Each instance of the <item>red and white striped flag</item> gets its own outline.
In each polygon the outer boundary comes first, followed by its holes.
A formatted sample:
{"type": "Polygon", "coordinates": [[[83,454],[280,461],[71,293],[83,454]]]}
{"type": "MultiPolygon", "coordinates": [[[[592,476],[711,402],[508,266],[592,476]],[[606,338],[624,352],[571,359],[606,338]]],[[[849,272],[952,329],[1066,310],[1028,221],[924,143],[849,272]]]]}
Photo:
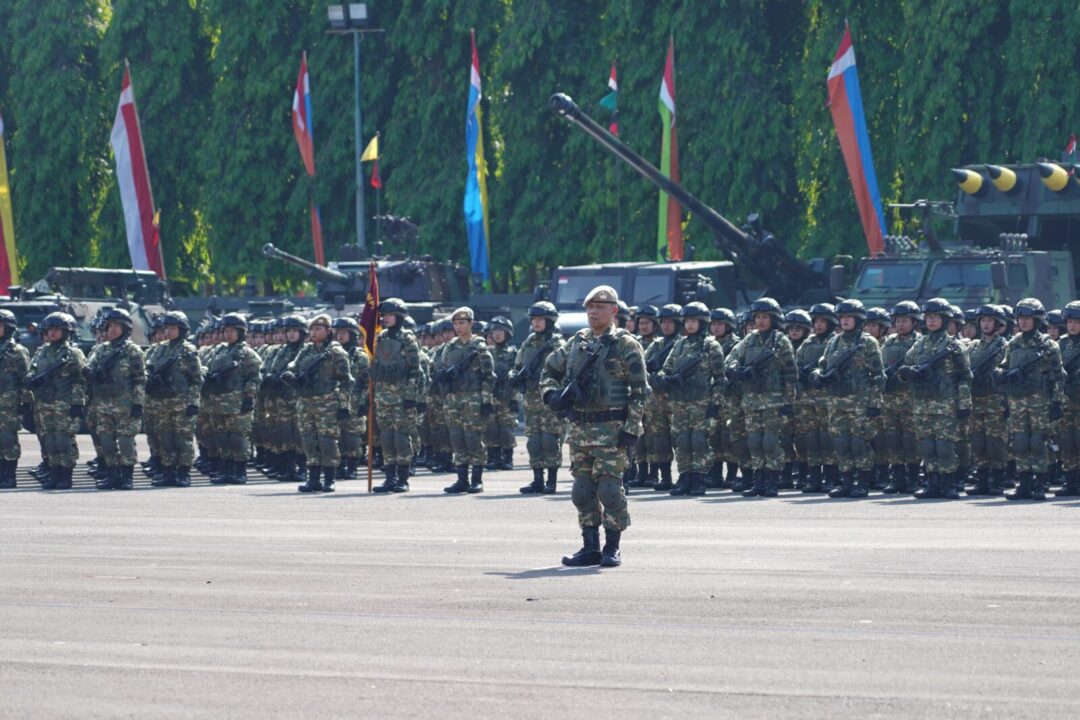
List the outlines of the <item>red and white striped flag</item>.
{"type": "Polygon", "coordinates": [[[159,239],[155,226],[155,210],[129,68],[126,62],[120,98],[111,135],[111,142],[116,162],[117,179],[123,207],[128,245],[133,267],[138,270],[152,270],[162,279],[166,279],[159,239]]]}

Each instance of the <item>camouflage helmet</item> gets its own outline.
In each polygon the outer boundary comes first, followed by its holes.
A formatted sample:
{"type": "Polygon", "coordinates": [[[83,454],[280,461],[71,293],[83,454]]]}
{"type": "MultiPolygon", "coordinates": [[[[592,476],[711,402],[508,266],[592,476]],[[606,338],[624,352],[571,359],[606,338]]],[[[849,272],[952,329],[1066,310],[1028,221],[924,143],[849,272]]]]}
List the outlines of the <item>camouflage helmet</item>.
{"type": "Polygon", "coordinates": [[[1049,325],[1061,328],[1065,328],[1066,324],[1062,309],[1053,309],[1047,313],[1046,318],[1049,325]]]}
{"type": "Polygon", "coordinates": [[[966,322],[963,310],[958,306],[954,304],[950,304],[950,319],[956,322],[960,327],[966,322]]]}
{"type": "Polygon", "coordinates": [[[908,300],[903,300],[894,305],[890,312],[890,314],[894,322],[899,317],[910,317],[917,322],[921,322],[924,317],[920,308],[914,301],[908,300]]]}
{"type": "Polygon", "coordinates": [[[1070,302],[1063,308],[1062,313],[1065,320],[1080,320],[1080,301],[1075,300],[1070,302]]]}
{"type": "Polygon", "coordinates": [[[964,310],[964,315],[965,323],[973,323],[977,321],[977,308],[969,308],[964,310]]]}
{"type": "Polygon", "coordinates": [[[486,334],[487,328],[487,322],[480,320],[473,320],[472,325],[472,334],[482,335],[486,334]]]}
{"type": "Polygon", "coordinates": [[[812,327],[812,319],[810,315],[806,310],[800,309],[795,309],[788,312],[784,317],[785,324],[789,327],[794,326],[809,329],[812,327]]]}
{"type": "Polygon", "coordinates": [[[229,313],[221,318],[220,323],[222,329],[229,327],[237,328],[240,332],[246,332],[248,325],[246,319],[241,315],[237,313],[229,313]]]}
{"type": "Polygon", "coordinates": [[[1042,302],[1035,298],[1026,298],[1019,301],[1014,310],[1016,317],[1033,317],[1038,319],[1046,317],[1046,312],[1042,302]]]}
{"type": "Polygon", "coordinates": [[[334,319],[332,323],[332,328],[335,330],[344,329],[356,334],[359,334],[359,327],[357,322],[353,318],[342,316],[334,319]]]}
{"type": "Polygon", "coordinates": [[[1004,311],[1001,306],[990,304],[985,304],[974,310],[974,316],[976,321],[984,317],[990,317],[995,319],[1000,325],[1006,325],[1007,319],[1004,311]]]}
{"type": "Polygon", "coordinates": [[[165,325],[165,314],[158,314],[151,317],[148,327],[149,331],[153,333],[160,331],[165,325]]]}
{"type": "Polygon", "coordinates": [[[751,316],[758,313],[766,313],[778,321],[783,320],[783,312],[781,307],[775,299],[767,297],[762,297],[751,303],[750,308],[751,316]]]}
{"type": "Polygon", "coordinates": [[[617,312],[616,317],[621,320],[628,321],[631,315],[629,306],[621,299],[617,301],[617,312]]]}
{"type": "Polygon", "coordinates": [[[647,304],[639,307],[635,317],[640,318],[648,318],[656,322],[659,318],[659,309],[654,305],[647,304]]]}
{"type": "Polygon", "coordinates": [[[397,298],[387,298],[379,303],[377,310],[382,314],[392,314],[404,317],[403,316],[407,315],[407,308],[404,302],[397,298]]]}
{"type": "Polygon", "coordinates": [[[839,319],[836,313],[835,307],[830,303],[818,303],[810,306],[809,313],[811,318],[815,320],[821,318],[833,325],[839,324],[839,319]]]}
{"type": "Polygon", "coordinates": [[[662,306],[659,311],[658,317],[660,320],[669,319],[673,320],[677,322],[681,322],[680,314],[681,312],[681,306],[674,303],[670,303],[662,306]]]}
{"type": "Polygon", "coordinates": [[[891,318],[888,312],[882,307],[873,307],[866,310],[866,319],[867,323],[878,323],[885,327],[891,326],[891,318]]]}
{"type": "Polygon", "coordinates": [[[74,316],[66,312],[62,312],[61,314],[67,323],[69,333],[73,333],[77,332],[78,328],[78,322],[74,316]]]}
{"type": "Polygon", "coordinates": [[[298,315],[288,315],[280,319],[280,327],[286,331],[296,329],[303,335],[308,335],[308,325],[304,322],[303,318],[298,315]]]}
{"type": "Polygon", "coordinates": [[[5,309],[0,309],[0,324],[1,324],[13,331],[17,328],[17,318],[12,311],[5,309]]]}
{"type": "Polygon", "coordinates": [[[865,321],[867,318],[866,310],[862,302],[857,299],[845,299],[836,304],[834,310],[837,317],[848,316],[852,316],[861,321],[865,321]]]}
{"type": "Polygon", "coordinates": [[[923,315],[935,314],[940,315],[946,320],[952,318],[952,307],[948,301],[940,297],[938,298],[932,298],[926,301],[921,308],[923,315]]]}
{"type": "Polygon", "coordinates": [[[702,319],[708,317],[709,313],[709,308],[703,303],[698,301],[694,301],[682,306],[680,313],[680,317],[684,320],[694,318],[702,319]]]}
{"type": "Polygon", "coordinates": [[[721,307],[713,309],[710,313],[710,317],[711,321],[718,321],[723,322],[733,329],[737,322],[734,314],[730,309],[721,307]]]}
{"type": "Polygon", "coordinates": [[[162,327],[169,326],[177,326],[185,333],[190,331],[190,323],[186,314],[178,310],[170,311],[156,317],[162,327]]]}
{"type": "Polygon", "coordinates": [[[547,301],[538,301],[530,306],[527,312],[527,316],[531,318],[536,317],[546,318],[553,321],[558,319],[559,315],[558,311],[552,303],[547,301]]]}
{"type": "Polygon", "coordinates": [[[488,325],[488,332],[498,329],[504,330],[507,334],[507,339],[512,338],[514,331],[514,327],[509,318],[500,315],[493,318],[488,325]]]}
{"type": "Polygon", "coordinates": [[[132,319],[129,312],[120,308],[111,308],[104,313],[101,319],[105,325],[111,322],[115,322],[119,324],[124,328],[128,330],[132,329],[133,325],[132,319]]]}
{"type": "Polygon", "coordinates": [[[444,318],[436,323],[436,327],[435,328],[436,332],[440,333],[453,332],[453,326],[452,321],[448,318],[444,318]]]}
{"type": "Polygon", "coordinates": [[[60,312],[52,312],[43,319],[39,326],[41,330],[46,330],[54,328],[58,328],[70,333],[71,328],[66,313],[60,312]]]}
{"type": "Polygon", "coordinates": [[[417,324],[415,319],[409,315],[404,315],[401,320],[402,326],[405,329],[411,331],[415,331],[417,324]]]}
{"type": "Polygon", "coordinates": [[[1001,304],[1000,307],[1005,315],[1007,321],[1015,318],[1015,315],[1013,307],[1007,304],[1001,304]]]}

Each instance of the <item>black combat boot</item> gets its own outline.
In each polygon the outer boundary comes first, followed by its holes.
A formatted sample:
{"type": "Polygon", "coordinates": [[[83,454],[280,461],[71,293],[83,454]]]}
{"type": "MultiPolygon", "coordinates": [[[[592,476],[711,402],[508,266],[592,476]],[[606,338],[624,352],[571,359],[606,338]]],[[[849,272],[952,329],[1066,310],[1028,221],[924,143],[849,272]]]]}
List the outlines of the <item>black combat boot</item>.
{"type": "Polygon", "coordinates": [[[410,488],[408,480],[412,473],[408,465],[397,465],[397,478],[391,492],[400,493],[409,492],[410,488]]]}
{"type": "Polygon", "coordinates": [[[900,464],[894,464],[889,466],[889,470],[888,481],[882,489],[883,494],[891,495],[899,493],[904,483],[904,474],[907,472],[905,466],[900,464]]]}
{"type": "Polygon", "coordinates": [[[457,479],[455,483],[444,488],[444,492],[452,494],[464,493],[469,490],[469,466],[465,465],[460,465],[456,467],[457,479]]]}
{"type": "Polygon", "coordinates": [[[611,530],[605,528],[605,543],[602,551],[600,563],[601,566],[611,568],[621,566],[621,554],[620,550],[621,530],[611,530]]]}
{"type": "Polygon", "coordinates": [[[965,490],[967,496],[981,496],[989,494],[989,484],[990,472],[988,467],[981,466],[976,468],[975,473],[975,481],[971,488],[965,490]]]}
{"type": "Polygon", "coordinates": [[[1048,473],[1033,473],[1031,489],[1031,499],[1037,501],[1046,501],[1046,490],[1050,477],[1048,473]]]}
{"type": "Polygon", "coordinates": [[[658,483],[654,485],[654,491],[670,491],[674,486],[672,481],[671,462],[666,462],[659,465],[660,473],[660,479],[658,483]]]}
{"type": "Polygon", "coordinates": [[[1005,478],[1005,488],[1013,488],[1017,487],[1020,477],[1015,460],[1009,460],[1007,466],[1007,472],[1005,478]]]}
{"type": "Polygon", "coordinates": [[[629,463],[623,472],[621,481],[624,492],[627,496],[630,494],[632,484],[636,476],[636,465],[629,463]]]}
{"type": "Polygon", "coordinates": [[[345,472],[343,476],[345,479],[352,480],[356,479],[357,477],[358,458],[354,455],[349,457],[345,458],[345,472]]]}
{"type": "Polygon", "coordinates": [[[121,490],[133,490],[134,488],[133,474],[135,466],[125,465],[119,467],[119,481],[116,486],[116,489],[121,490]]]}
{"type": "Polygon", "coordinates": [[[852,482],[851,471],[846,472],[841,471],[837,468],[836,474],[828,488],[827,493],[830,497],[848,497],[852,482]]]}
{"type": "MultiPolygon", "coordinates": [[[[756,497],[764,495],[766,484],[766,476],[768,472],[765,468],[760,469],[751,469],[751,477],[747,479],[748,487],[740,493],[745,497],[756,497]]],[[[744,473],[747,468],[743,467],[744,473]]]]}
{"type": "Polygon", "coordinates": [[[190,474],[190,467],[181,465],[174,468],[175,480],[175,487],[190,487],[191,483],[190,474]]]}
{"type": "Polygon", "coordinates": [[[498,460],[497,461],[498,454],[498,448],[488,447],[487,450],[487,460],[484,465],[485,469],[492,471],[497,470],[498,460]]]}
{"type": "Polygon", "coordinates": [[[246,461],[232,461],[232,468],[233,471],[229,477],[228,484],[242,485],[247,483],[247,465],[246,461]]]}
{"type": "Polygon", "coordinates": [[[49,464],[44,460],[33,468],[30,471],[31,476],[39,480],[48,476],[50,468],[49,464]]]}
{"type": "Polygon", "coordinates": [[[630,484],[633,487],[641,487],[652,486],[649,477],[650,468],[648,463],[638,463],[636,466],[636,471],[633,479],[630,484]]]}
{"type": "Polygon", "coordinates": [[[659,473],[660,471],[659,464],[655,463],[648,463],[648,471],[647,478],[643,484],[644,487],[654,487],[659,481],[659,473]]]}
{"type": "Polygon", "coordinates": [[[576,567],[595,566],[601,564],[602,556],[600,548],[598,527],[582,528],[583,547],[571,556],[563,556],[561,563],[567,566],[576,567]]]}
{"type": "Polygon", "coordinates": [[[823,465],[822,476],[822,491],[827,492],[841,483],[840,471],[838,465],[823,465]]]}
{"type": "Polygon", "coordinates": [[[483,493],[483,479],[484,465],[474,465],[472,468],[471,483],[467,490],[468,493],[472,494],[483,493]]]}
{"type": "Polygon", "coordinates": [[[297,473],[298,455],[295,451],[288,451],[279,455],[279,470],[274,479],[280,482],[297,482],[304,478],[297,473]]]}
{"type": "Polygon", "coordinates": [[[67,490],[72,489],[73,483],[72,479],[74,467],[64,467],[54,466],[57,476],[52,489],[61,490],[67,490]]]}
{"type": "Polygon", "coordinates": [[[781,481],[782,470],[767,470],[765,473],[763,491],[761,494],[762,497],[777,497],[781,481]]]}
{"type": "Polygon", "coordinates": [[[706,478],[706,487],[714,489],[722,489],[724,481],[723,466],[722,461],[716,460],[711,465],[706,478]]]}
{"type": "Polygon", "coordinates": [[[920,472],[920,465],[916,463],[905,464],[906,471],[905,476],[905,486],[899,491],[903,494],[913,494],[918,487],[920,472]]]}
{"type": "Polygon", "coordinates": [[[60,480],[62,469],[58,466],[50,466],[46,466],[46,470],[45,474],[38,477],[39,482],[43,490],[51,490],[56,488],[56,483],[60,480]]]}
{"type": "Polygon", "coordinates": [[[533,481],[528,485],[520,488],[519,492],[523,494],[539,494],[543,492],[544,488],[544,472],[543,468],[533,468],[533,481]]]}
{"type": "Polygon", "coordinates": [[[207,473],[212,484],[219,485],[227,484],[231,468],[231,464],[223,459],[216,457],[210,457],[208,463],[208,468],[207,473]]]}
{"type": "Polygon", "coordinates": [[[556,467],[547,468],[547,479],[544,485],[544,489],[543,490],[544,494],[552,494],[556,493],[558,468],[556,467]]]}
{"type": "Polygon", "coordinates": [[[804,476],[804,480],[800,491],[807,494],[814,494],[824,492],[823,481],[824,483],[822,466],[816,465],[809,465],[804,476]]]}
{"type": "Polygon", "coordinates": [[[754,472],[753,468],[747,465],[739,465],[740,473],[733,483],[732,488],[732,493],[742,493],[749,489],[753,486],[754,472]]]}
{"type": "Polygon", "coordinates": [[[121,479],[120,466],[108,466],[107,473],[105,478],[96,482],[95,485],[98,490],[106,490],[117,489],[121,479]]]}
{"type": "Polygon", "coordinates": [[[513,448],[503,448],[501,451],[501,458],[497,466],[498,470],[510,471],[514,469],[513,460],[513,448]]]}
{"type": "Polygon", "coordinates": [[[176,484],[175,483],[175,468],[171,466],[164,466],[162,472],[159,476],[152,478],[150,483],[152,487],[164,487],[176,484]]]}
{"type": "Polygon", "coordinates": [[[4,459],[0,459],[0,489],[10,489],[16,487],[15,470],[15,462],[4,459]]]}
{"type": "Polygon", "coordinates": [[[679,496],[686,495],[690,489],[691,479],[691,473],[687,472],[682,472],[680,468],[680,472],[677,480],[674,486],[669,492],[670,495],[675,496],[679,496]]]}
{"type": "Polygon", "coordinates": [[[739,464],[729,462],[725,464],[724,488],[734,489],[738,481],[739,469],[739,464]]]}
{"type": "Polygon", "coordinates": [[[381,446],[373,448],[372,459],[372,464],[373,468],[382,469],[384,461],[381,446]]]}
{"type": "Polygon", "coordinates": [[[940,473],[940,484],[939,486],[940,496],[945,499],[959,499],[958,482],[958,476],[959,470],[954,470],[952,473],[940,473]]]}
{"type": "Polygon", "coordinates": [[[686,494],[689,496],[706,496],[709,477],[706,473],[700,472],[695,472],[690,474],[692,475],[689,489],[686,494]]]}
{"type": "Polygon", "coordinates": [[[985,494],[989,496],[1002,496],[1004,493],[1004,482],[1005,468],[989,468],[989,474],[988,487],[985,494]]]}
{"type": "Polygon", "coordinates": [[[889,466],[885,464],[875,464],[873,471],[872,482],[868,485],[869,489],[877,490],[881,490],[889,483],[889,466]]]}
{"type": "Polygon", "coordinates": [[[397,470],[398,466],[394,465],[388,465],[383,468],[385,478],[383,483],[373,488],[373,492],[378,493],[388,493],[393,492],[397,482],[397,470]]]}
{"type": "Polygon", "coordinates": [[[1017,473],[1017,481],[1015,489],[1005,493],[1006,500],[1023,500],[1032,498],[1033,474],[1026,472],[1017,473]]]}
{"type": "Polygon", "coordinates": [[[1067,497],[1080,495],[1080,469],[1075,468],[1065,472],[1065,477],[1064,482],[1061,488],[1055,492],[1055,497],[1067,497]]]}
{"type": "Polygon", "coordinates": [[[782,470],[779,485],[779,489],[794,489],[798,482],[796,469],[796,463],[792,462],[786,462],[782,470]]]}
{"type": "Polygon", "coordinates": [[[874,471],[857,471],[854,477],[854,481],[849,494],[849,498],[860,499],[868,497],[874,475],[874,471]]]}
{"type": "Polygon", "coordinates": [[[335,481],[337,470],[336,466],[327,466],[322,468],[323,482],[323,492],[334,492],[336,488],[336,483],[335,481]]]}
{"type": "Polygon", "coordinates": [[[939,472],[927,472],[924,486],[914,492],[913,496],[918,499],[925,499],[938,498],[942,497],[941,488],[941,477],[939,472]]]}
{"type": "Polygon", "coordinates": [[[306,482],[298,486],[298,491],[302,493],[317,493],[323,490],[320,478],[322,467],[315,465],[309,465],[307,469],[308,471],[308,478],[306,482]]]}

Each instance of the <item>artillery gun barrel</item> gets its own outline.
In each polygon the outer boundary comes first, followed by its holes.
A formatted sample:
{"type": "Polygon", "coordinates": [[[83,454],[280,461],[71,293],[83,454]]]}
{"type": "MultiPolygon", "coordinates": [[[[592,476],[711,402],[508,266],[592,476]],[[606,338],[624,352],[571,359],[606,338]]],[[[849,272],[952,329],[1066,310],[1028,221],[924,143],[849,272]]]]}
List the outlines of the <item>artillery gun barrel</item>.
{"type": "Polygon", "coordinates": [[[347,285],[352,284],[352,278],[345,274],[322,266],[286,252],[277,248],[271,243],[265,243],[262,249],[265,256],[282,260],[301,268],[313,277],[324,282],[337,283],[347,285]]]}
{"type": "Polygon", "coordinates": [[[827,278],[791,255],[783,245],[769,234],[757,237],[744,231],[682,187],[665,176],[654,166],[615,137],[590,117],[568,96],[561,92],[550,97],[549,104],[553,111],[578,126],[610,152],[655,185],[675,198],[713,231],[719,248],[734,261],[745,266],[769,285],[768,293],[782,303],[795,302],[805,289],[827,287],[827,278]]]}

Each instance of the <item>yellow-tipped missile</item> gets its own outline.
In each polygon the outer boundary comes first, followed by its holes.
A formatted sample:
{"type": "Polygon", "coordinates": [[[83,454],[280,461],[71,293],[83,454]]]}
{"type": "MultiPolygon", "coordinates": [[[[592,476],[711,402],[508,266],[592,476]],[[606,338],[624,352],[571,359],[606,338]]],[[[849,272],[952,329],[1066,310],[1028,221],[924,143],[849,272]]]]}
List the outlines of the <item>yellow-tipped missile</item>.
{"type": "Polygon", "coordinates": [[[1056,163],[1036,163],[1042,181],[1047,188],[1055,192],[1061,192],[1066,189],[1069,183],[1069,176],[1066,170],[1056,163]]]}
{"type": "Polygon", "coordinates": [[[965,193],[972,195],[977,195],[985,191],[984,184],[984,180],[981,174],[967,169],[952,169],[952,173],[960,187],[965,193]]]}
{"type": "Polygon", "coordinates": [[[991,182],[997,190],[1003,193],[1009,193],[1015,190],[1018,186],[1016,174],[1010,169],[1000,166],[987,164],[985,169],[990,178],[991,182]]]}

